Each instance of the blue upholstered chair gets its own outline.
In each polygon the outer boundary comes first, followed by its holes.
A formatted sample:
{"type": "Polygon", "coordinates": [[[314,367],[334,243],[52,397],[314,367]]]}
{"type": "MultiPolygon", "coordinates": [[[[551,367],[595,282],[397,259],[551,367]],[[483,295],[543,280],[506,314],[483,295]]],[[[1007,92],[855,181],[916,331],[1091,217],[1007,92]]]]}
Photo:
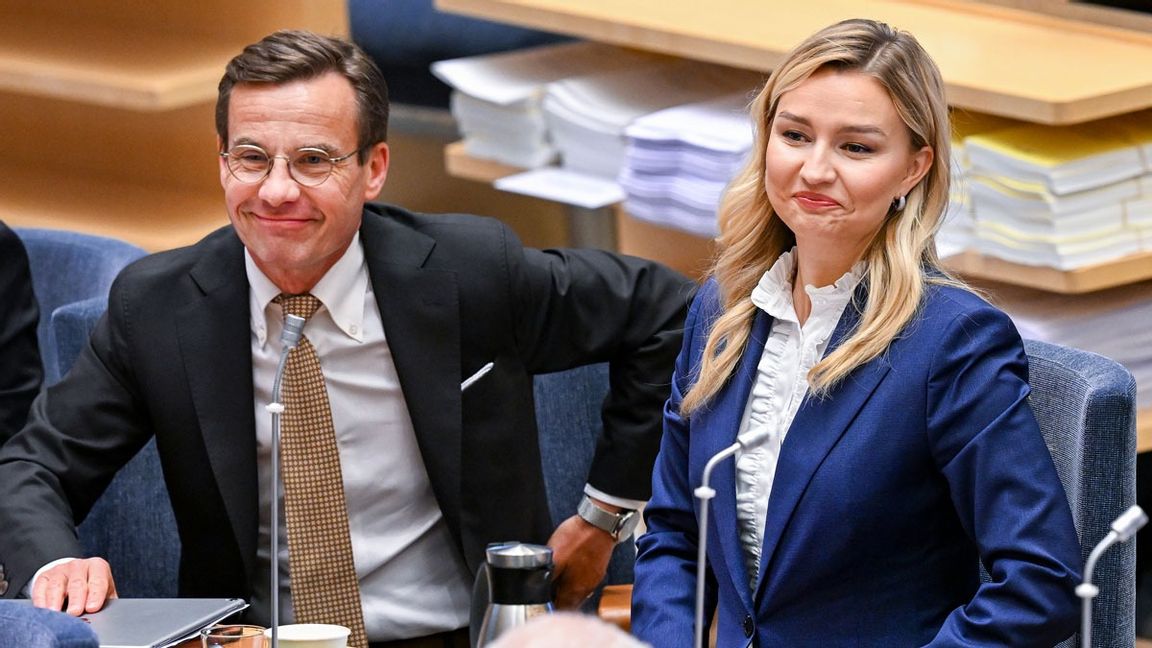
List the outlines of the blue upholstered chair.
{"type": "Polygon", "coordinates": [[[98,648],[99,643],[95,632],[81,619],[59,612],[33,607],[28,601],[0,600],[0,646],[15,648],[98,648]]]}
{"type": "Polygon", "coordinates": [[[71,365],[82,344],[87,342],[87,332],[68,327],[61,334],[69,337],[57,339],[53,324],[58,309],[65,308],[64,318],[74,321],[94,312],[97,316],[103,313],[112,281],[124,266],[145,254],[144,250],[119,240],[62,230],[16,228],[28,252],[34,288],[41,314],[38,335],[48,385],[57,382],[71,365]],[[67,357],[61,358],[60,347],[65,346],[67,357]]]}
{"type": "MultiPolygon", "coordinates": [[[[66,374],[88,341],[90,331],[106,310],[110,284],[123,267],[144,255],[146,251],[120,240],[67,231],[42,229],[16,229],[29,254],[34,289],[40,306],[41,320],[38,331],[47,384],[53,384],[66,374]]],[[[150,441],[117,475],[78,529],[86,555],[106,557],[112,565],[119,594],[125,597],[167,597],[176,596],[179,543],[154,441],[150,441]]]]}
{"type": "MultiPolygon", "coordinates": [[[[1111,522],[1135,502],[1135,457],[1136,435],[1135,381],[1126,369],[1110,359],[1092,353],[1033,340],[1026,340],[1032,389],[1031,403],[1067,494],[1082,546],[1082,564],[1095,544],[1108,533],[1111,522]]],[[[1096,567],[1093,580],[1102,590],[1094,602],[1092,637],[1094,646],[1131,646],[1135,635],[1135,544],[1131,542],[1110,548],[1096,567]]],[[[1060,645],[1079,646],[1078,634],[1060,645]]]]}
{"type": "MultiPolygon", "coordinates": [[[[541,456],[550,511],[555,526],[573,515],[580,500],[594,453],[597,438],[602,428],[601,407],[609,389],[607,364],[594,364],[556,373],[536,375],[534,382],[534,390],[541,456]]],[[[610,562],[604,585],[632,583],[635,548],[633,542],[622,542],[616,549],[610,562]]]]}

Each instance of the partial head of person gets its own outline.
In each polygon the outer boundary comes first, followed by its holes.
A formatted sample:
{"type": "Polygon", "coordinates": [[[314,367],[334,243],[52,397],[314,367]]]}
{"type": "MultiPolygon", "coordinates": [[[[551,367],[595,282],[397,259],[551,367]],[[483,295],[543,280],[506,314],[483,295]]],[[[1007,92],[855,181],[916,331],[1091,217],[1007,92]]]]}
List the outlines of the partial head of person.
{"type": "Polygon", "coordinates": [[[815,366],[809,376],[810,387],[820,394],[856,367],[881,353],[915,312],[927,281],[950,280],[939,273],[934,240],[947,204],[949,189],[950,123],[942,78],[935,63],[912,35],[873,20],[854,19],[834,24],[810,36],[787,55],[750,106],[756,140],[747,164],[729,187],[720,208],[720,255],[712,272],[721,288],[725,313],[714,326],[698,383],[685,398],[683,410],[691,412],[719,390],[745,347],[755,309],[748,297],[759,280],[781,255],[796,246],[800,256],[817,257],[836,273],[844,273],[858,261],[865,261],[869,297],[859,325],[844,343],[815,366]]]}
{"type": "Polygon", "coordinates": [[[589,646],[600,648],[648,648],[649,644],[639,641],[619,628],[593,616],[574,613],[559,612],[554,614],[539,616],[499,637],[495,642],[489,644],[489,648],[585,648],[589,646]]]}
{"type": "Polygon", "coordinates": [[[220,175],[230,220],[260,270],[285,292],[300,293],[309,290],[346,251],[359,227],[364,204],[380,195],[387,175],[389,155],[386,139],[389,107],[387,87],[379,68],[360,48],[349,42],[304,31],[285,30],[276,32],[249,46],[230,61],[220,82],[216,110],[220,175]]]}

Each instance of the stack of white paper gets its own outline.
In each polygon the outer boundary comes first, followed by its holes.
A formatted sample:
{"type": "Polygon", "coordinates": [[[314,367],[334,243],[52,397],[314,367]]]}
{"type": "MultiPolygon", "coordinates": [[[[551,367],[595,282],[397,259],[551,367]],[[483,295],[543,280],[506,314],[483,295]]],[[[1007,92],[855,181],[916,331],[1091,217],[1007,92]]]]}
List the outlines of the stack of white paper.
{"type": "Polygon", "coordinates": [[[541,104],[547,84],[567,77],[628,68],[664,58],[655,55],[592,42],[574,42],[520,50],[512,52],[442,61],[431,64],[433,74],[452,87],[451,109],[463,136],[466,153],[476,157],[495,160],[511,165],[533,168],[552,163],[557,158],[557,151],[548,136],[541,104]]]}
{"type": "Polygon", "coordinates": [[[552,83],[548,87],[543,106],[553,141],[561,152],[562,167],[570,171],[615,180],[623,167],[625,159],[625,129],[639,117],[673,106],[702,101],[734,93],[751,91],[761,79],[760,74],[683,59],[668,59],[618,71],[573,77],[552,83]]]}
{"type": "Polygon", "coordinates": [[[1132,372],[1137,382],[1137,400],[1140,408],[1152,407],[1152,327],[1147,325],[1152,319],[1152,282],[1143,282],[1080,295],[1064,295],[999,284],[990,291],[995,295],[993,301],[1011,316],[1023,336],[1087,350],[1109,357],[1119,362],[1132,372]]]}
{"type": "Polygon", "coordinates": [[[626,160],[618,180],[625,193],[625,210],[633,217],[705,237],[713,237],[717,232],[717,208],[726,186],[742,165],[752,145],[753,133],[747,107],[752,89],[705,102],[681,105],[640,117],[626,129],[626,160]]]}
{"type": "Polygon", "coordinates": [[[1066,270],[1102,262],[1145,249],[1149,231],[1147,183],[1140,178],[1148,173],[1148,154],[1152,149],[1152,113],[1144,112],[1073,126],[1026,125],[968,136],[963,142],[971,164],[966,177],[975,216],[975,248],[984,253],[1023,264],[1045,266],[1066,270]]]}

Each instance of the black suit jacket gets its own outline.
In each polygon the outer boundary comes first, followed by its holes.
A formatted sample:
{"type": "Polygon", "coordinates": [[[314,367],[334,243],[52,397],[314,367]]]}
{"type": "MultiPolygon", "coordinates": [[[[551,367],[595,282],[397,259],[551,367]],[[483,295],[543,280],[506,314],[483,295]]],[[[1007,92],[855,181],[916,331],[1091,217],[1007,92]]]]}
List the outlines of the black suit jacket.
{"type": "MultiPolygon", "coordinates": [[[[604,406],[605,430],[588,480],[596,487],[614,495],[643,499],[650,493],[650,470],[660,438],[661,416],[691,286],[684,278],[656,264],[591,250],[545,252],[523,248],[509,229],[494,220],[454,215],[415,215],[395,208],[368,206],[360,231],[369,273],[428,474],[447,525],[470,568],[478,568],[487,542],[511,539],[544,542],[551,529],[538,456],[531,375],[604,360],[611,363],[612,393],[604,406]],[[460,382],[490,360],[494,371],[461,395],[460,382]]],[[[192,247],[151,255],[127,268],[113,285],[108,312],[67,378],[35,401],[29,425],[0,455],[0,560],[18,590],[43,563],[79,552],[74,530],[118,468],[155,435],[182,542],[180,593],[187,596],[250,596],[255,568],[258,509],[248,294],[242,245],[231,228],[223,228],[192,247]]]]}
{"type": "Polygon", "coordinates": [[[33,289],[28,257],[21,241],[9,227],[0,221],[0,444],[23,427],[31,404],[41,385],[43,373],[37,338],[38,308],[33,289]]]}

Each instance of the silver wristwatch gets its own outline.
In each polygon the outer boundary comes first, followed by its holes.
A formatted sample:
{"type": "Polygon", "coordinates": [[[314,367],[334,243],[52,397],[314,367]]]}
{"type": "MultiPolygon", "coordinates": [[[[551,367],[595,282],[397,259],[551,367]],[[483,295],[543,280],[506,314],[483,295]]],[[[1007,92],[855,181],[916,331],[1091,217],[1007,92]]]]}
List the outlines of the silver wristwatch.
{"type": "Polygon", "coordinates": [[[580,517],[590,524],[609,533],[615,542],[619,543],[632,535],[640,519],[637,511],[633,510],[616,513],[603,509],[585,495],[580,501],[577,512],[580,517]]]}

